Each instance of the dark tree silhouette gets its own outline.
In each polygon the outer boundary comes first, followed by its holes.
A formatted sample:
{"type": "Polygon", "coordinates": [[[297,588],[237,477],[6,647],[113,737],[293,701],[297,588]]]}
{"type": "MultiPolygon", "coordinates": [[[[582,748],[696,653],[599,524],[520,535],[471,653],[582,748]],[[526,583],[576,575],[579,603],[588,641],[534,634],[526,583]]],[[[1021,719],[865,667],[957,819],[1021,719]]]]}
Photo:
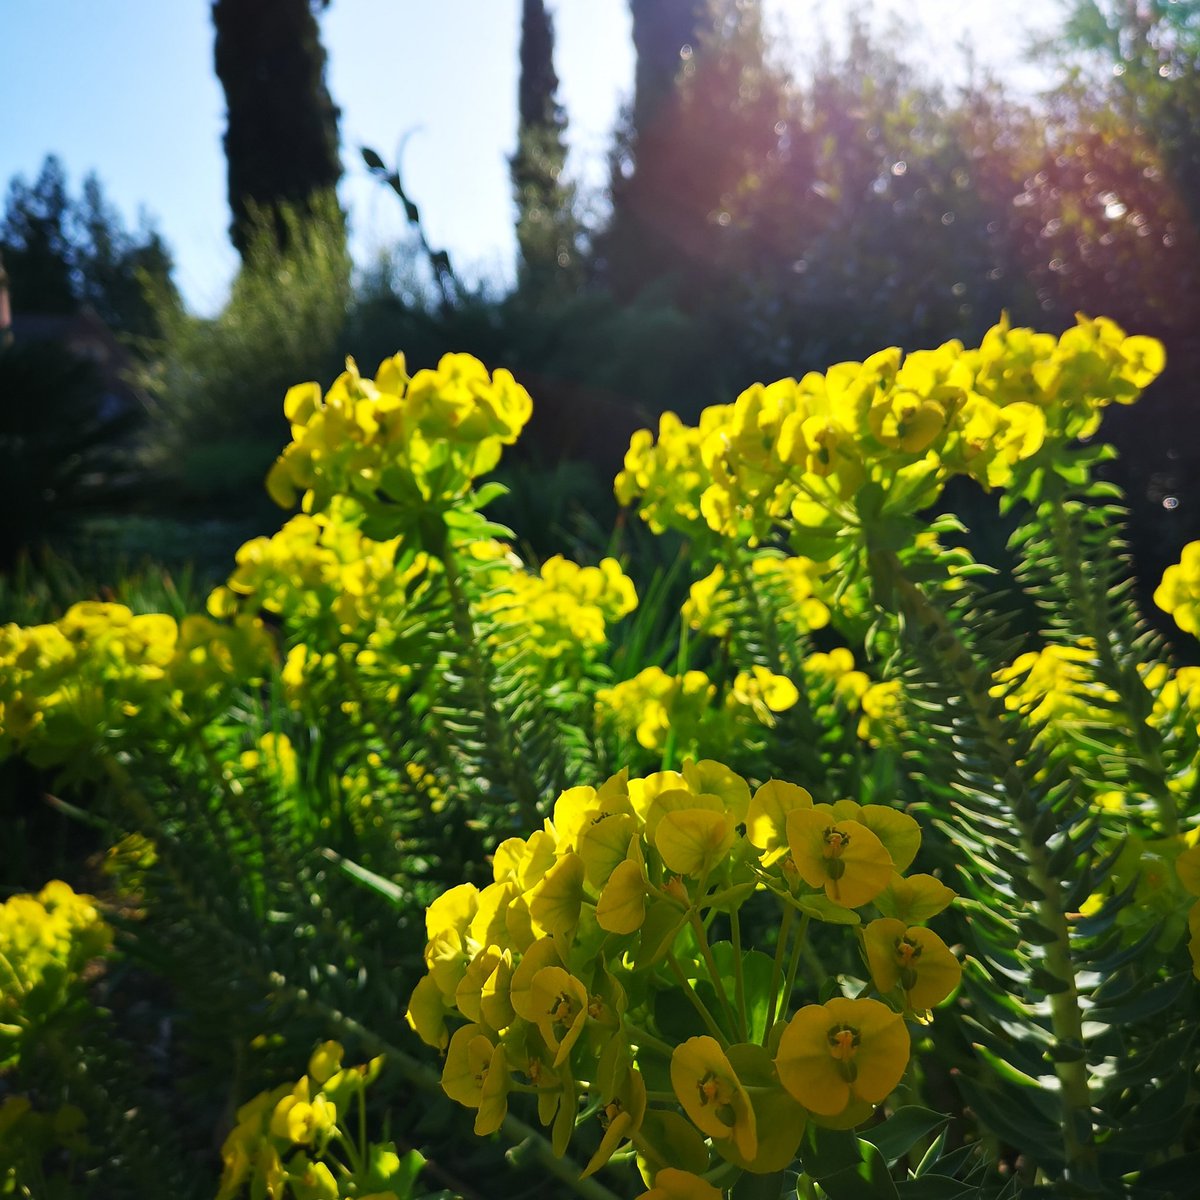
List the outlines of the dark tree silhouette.
{"type": "MultiPolygon", "coordinates": [[[[304,205],[317,193],[335,188],[341,174],[338,132],[339,112],[332,101],[324,79],[326,57],[309,0],[214,0],[212,14],[215,31],[215,65],[225,93],[227,106],[226,152],[232,240],[244,259],[250,238],[252,208],[274,211],[280,203],[304,205]]],[[[287,239],[287,224],[277,219],[276,230],[281,242],[287,239]]]]}
{"type": "Polygon", "coordinates": [[[10,181],[0,232],[0,248],[7,267],[13,310],[20,315],[69,315],[85,307],[93,310],[112,331],[146,337],[159,332],[155,306],[179,301],[171,277],[173,262],[164,241],[143,214],[136,232],[127,231],[120,215],[108,201],[95,173],[85,178],[79,200],[71,198],[65,169],[56,157],[48,156],[32,186],[19,176],[10,181]],[[148,284],[156,294],[153,301],[147,297],[148,284]]]}
{"type": "Polygon", "coordinates": [[[519,287],[528,294],[539,295],[577,282],[579,261],[578,248],[579,227],[574,213],[574,191],[562,177],[567,151],[565,140],[567,117],[557,100],[558,78],[553,65],[554,39],[553,21],[542,0],[524,0],[520,52],[518,149],[510,164],[517,209],[516,230],[519,254],[519,287]]]}
{"type": "Polygon", "coordinates": [[[78,303],[73,277],[70,204],[65,171],[60,160],[52,155],[46,158],[36,181],[31,186],[21,177],[14,178],[9,185],[0,239],[14,305],[17,310],[49,314],[66,314],[76,311],[78,303]]]}

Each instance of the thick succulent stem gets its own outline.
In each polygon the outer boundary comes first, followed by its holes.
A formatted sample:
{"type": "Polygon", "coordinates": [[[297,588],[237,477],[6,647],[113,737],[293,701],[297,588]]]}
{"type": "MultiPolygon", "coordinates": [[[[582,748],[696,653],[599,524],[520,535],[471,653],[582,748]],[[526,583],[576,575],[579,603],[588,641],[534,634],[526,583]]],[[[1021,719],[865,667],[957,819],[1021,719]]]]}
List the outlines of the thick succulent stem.
{"type": "Polygon", "coordinates": [[[1020,850],[1028,866],[1027,876],[1039,896],[1033,903],[1035,920],[1051,935],[1043,948],[1043,967],[1059,986],[1048,995],[1052,1030],[1061,1053],[1053,1062],[1060,1089],[1062,1141],[1069,1194],[1088,1195],[1086,1181],[1096,1179],[1096,1161],[1087,1065],[1084,1051],[1083,1018],[1061,881],[1051,868],[1044,838],[1037,830],[1038,805],[990,696],[991,677],[963,643],[945,615],[905,573],[896,555],[885,551],[876,557],[877,568],[894,589],[911,652],[927,664],[932,662],[943,680],[966,702],[975,725],[1001,777],[1002,793],[1017,833],[1020,850]]]}

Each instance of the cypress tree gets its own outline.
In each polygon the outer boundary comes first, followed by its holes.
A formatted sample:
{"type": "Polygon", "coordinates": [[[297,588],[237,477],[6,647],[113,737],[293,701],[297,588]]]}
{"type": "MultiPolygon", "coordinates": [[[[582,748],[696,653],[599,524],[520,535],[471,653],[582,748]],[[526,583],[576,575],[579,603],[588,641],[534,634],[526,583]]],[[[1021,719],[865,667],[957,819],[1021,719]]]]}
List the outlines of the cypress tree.
{"type": "Polygon", "coordinates": [[[574,189],[564,181],[566,115],[557,100],[558,78],[553,65],[554,24],[542,0],[523,0],[518,97],[519,122],[517,151],[509,162],[517,207],[516,230],[519,254],[518,283],[521,290],[538,295],[576,280],[578,275],[578,226],[574,213],[574,189]]]}
{"type": "MultiPolygon", "coordinates": [[[[341,174],[337,111],[324,80],[326,58],[310,0],[214,0],[212,11],[215,34],[215,66],[227,100],[227,127],[225,137],[232,240],[244,259],[250,240],[253,209],[277,213],[279,204],[305,205],[318,192],[335,188],[341,174]]],[[[276,215],[275,225],[281,245],[286,241],[286,223],[276,215]]]]}

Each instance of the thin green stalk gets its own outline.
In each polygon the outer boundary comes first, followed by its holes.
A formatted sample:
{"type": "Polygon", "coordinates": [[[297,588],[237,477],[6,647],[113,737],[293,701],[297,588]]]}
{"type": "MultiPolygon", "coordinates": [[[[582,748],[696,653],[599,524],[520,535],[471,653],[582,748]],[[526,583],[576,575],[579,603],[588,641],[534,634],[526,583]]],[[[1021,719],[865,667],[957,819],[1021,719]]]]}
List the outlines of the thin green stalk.
{"type": "Polygon", "coordinates": [[[670,954],[667,960],[671,970],[684,993],[714,1039],[718,1041],[724,1049],[730,1044],[709,1010],[695,991],[674,954],[670,954]]]}
{"type": "MultiPolygon", "coordinates": [[[[323,1020],[359,1042],[369,1054],[386,1054],[389,1065],[411,1084],[429,1093],[441,1094],[441,1081],[436,1072],[397,1046],[376,1035],[349,1016],[312,998],[305,989],[294,987],[276,976],[278,998],[291,1000],[320,1016],[323,1020]]],[[[578,1166],[568,1159],[557,1156],[550,1144],[538,1131],[511,1114],[506,1114],[501,1126],[506,1137],[515,1144],[525,1143],[541,1169],[585,1200],[618,1200],[616,1195],[593,1178],[580,1179],[578,1166]]]]}
{"type": "Polygon", "coordinates": [[[749,1040],[749,1026],[746,1001],[739,911],[734,907],[729,914],[735,974],[735,992],[740,1031],[743,1040],[749,1040]]]}
{"type": "Polygon", "coordinates": [[[800,926],[796,933],[779,1010],[781,1016],[786,1016],[787,1012],[795,986],[795,982],[802,953],[806,945],[807,932],[811,921],[811,914],[806,912],[802,915],[800,926]]]}
{"type": "Polygon", "coordinates": [[[693,929],[696,935],[709,977],[723,1013],[732,1028],[738,1030],[743,1040],[746,1036],[744,1020],[739,1024],[726,994],[723,979],[712,954],[707,938],[705,927],[697,912],[693,909],[690,917],[693,929]]]}
{"type": "MultiPolygon", "coordinates": [[[[686,673],[690,654],[689,639],[690,628],[687,619],[680,615],[680,636],[676,659],[676,676],[681,677],[686,673]]],[[[669,726],[659,770],[666,771],[674,769],[677,739],[674,723],[669,726]]]]}
{"type": "Polygon", "coordinates": [[[778,991],[783,972],[783,962],[788,938],[795,919],[795,910],[789,905],[785,905],[779,931],[769,987],[769,998],[762,1043],[765,1047],[775,1021],[777,1010],[778,991]]]}
{"type": "Polygon", "coordinates": [[[633,1041],[642,1047],[652,1049],[668,1058],[672,1055],[674,1047],[640,1027],[623,1018],[623,1027],[631,1036],[633,1041]]]}

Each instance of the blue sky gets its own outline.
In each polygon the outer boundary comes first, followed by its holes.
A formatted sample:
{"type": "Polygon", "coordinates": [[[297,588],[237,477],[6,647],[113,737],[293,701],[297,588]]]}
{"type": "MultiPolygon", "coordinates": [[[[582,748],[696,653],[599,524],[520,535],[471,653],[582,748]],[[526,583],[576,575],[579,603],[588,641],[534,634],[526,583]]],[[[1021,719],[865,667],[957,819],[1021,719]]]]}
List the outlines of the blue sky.
{"type": "MultiPolygon", "coordinates": [[[[226,235],[223,96],[213,71],[209,0],[0,0],[0,182],[20,173],[32,179],[48,151],[62,157],[75,190],[86,172],[96,170],[108,195],[131,222],[142,207],[153,217],[176,255],[178,282],[191,306],[206,313],[219,306],[237,262],[226,235]]],[[[396,200],[365,175],[357,148],[368,144],[392,161],[401,148],[405,185],[421,207],[431,240],[450,249],[457,266],[501,280],[512,277],[514,247],[507,160],[515,141],[520,0],[335,0],[322,21],[332,96],[342,110],[343,202],[350,206],[355,256],[360,263],[395,240],[403,228],[396,200]]],[[[609,133],[632,84],[633,60],[626,0],[557,0],[557,66],[571,124],[572,174],[597,185],[603,181],[609,133]]],[[[909,0],[902,9],[925,25],[924,45],[931,61],[961,65],[960,42],[970,40],[982,60],[1020,75],[1020,53],[1027,28],[1002,0],[909,0]]],[[[841,27],[846,0],[766,0],[769,13],[797,57],[815,18],[833,32],[841,27]]],[[[901,10],[898,0],[883,0],[877,10],[901,10]]]]}

